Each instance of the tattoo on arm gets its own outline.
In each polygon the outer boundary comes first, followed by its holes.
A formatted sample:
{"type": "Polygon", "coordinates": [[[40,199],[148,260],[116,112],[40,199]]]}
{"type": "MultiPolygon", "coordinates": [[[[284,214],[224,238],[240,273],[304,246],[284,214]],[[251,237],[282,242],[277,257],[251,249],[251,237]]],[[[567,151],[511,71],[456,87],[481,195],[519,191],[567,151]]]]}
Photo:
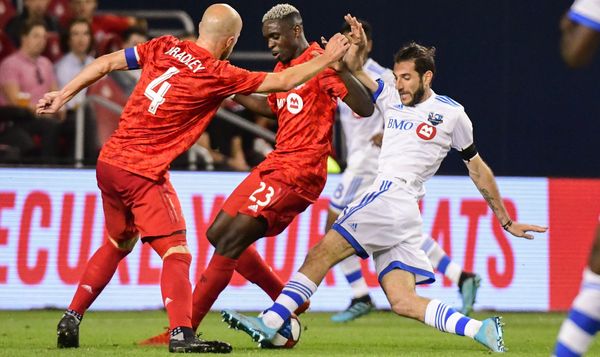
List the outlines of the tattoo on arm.
{"type": "Polygon", "coordinates": [[[494,213],[497,213],[498,208],[497,207],[495,203],[495,201],[491,194],[484,188],[480,188],[479,190],[482,195],[487,202],[490,207],[494,213]]]}

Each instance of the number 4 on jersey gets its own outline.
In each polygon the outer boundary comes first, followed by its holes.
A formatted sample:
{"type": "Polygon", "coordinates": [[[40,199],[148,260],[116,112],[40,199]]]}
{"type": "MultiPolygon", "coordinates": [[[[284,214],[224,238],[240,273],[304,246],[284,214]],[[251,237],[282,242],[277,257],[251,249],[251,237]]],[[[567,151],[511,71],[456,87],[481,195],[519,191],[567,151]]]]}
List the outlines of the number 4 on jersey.
{"type": "Polygon", "coordinates": [[[149,83],[144,92],[145,96],[152,101],[148,109],[149,112],[155,115],[158,108],[161,104],[165,102],[165,98],[166,92],[170,89],[171,85],[167,80],[180,71],[175,67],[170,67],[167,71],[149,83]],[[160,86],[156,92],[155,88],[160,85],[160,86]]]}

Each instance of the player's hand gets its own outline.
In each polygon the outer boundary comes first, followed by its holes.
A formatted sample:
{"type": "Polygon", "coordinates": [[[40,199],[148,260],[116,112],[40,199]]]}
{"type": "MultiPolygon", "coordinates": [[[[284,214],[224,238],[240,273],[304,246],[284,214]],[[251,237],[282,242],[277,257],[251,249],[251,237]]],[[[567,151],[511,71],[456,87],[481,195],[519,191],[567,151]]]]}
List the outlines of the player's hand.
{"type": "Polygon", "coordinates": [[[336,33],[326,42],[324,55],[329,59],[330,63],[334,63],[342,59],[348,50],[350,46],[349,40],[346,37],[339,33],[336,33]]]}
{"type": "Polygon", "coordinates": [[[548,227],[544,227],[540,226],[527,224],[516,222],[514,222],[504,229],[516,237],[520,237],[531,240],[535,237],[531,234],[526,233],[531,232],[543,233],[547,231],[548,227]]]}
{"type": "Polygon", "coordinates": [[[382,145],[383,133],[377,133],[370,138],[370,142],[374,145],[378,147],[381,147],[382,145]]]}
{"type": "Polygon", "coordinates": [[[39,100],[36,106],[36,115],[49,114],[53,114],[57,113],[64,103],[60,91],[52,91],[54,92],[49,92],[44,95],[44,97],[39,100]]]}
{"type": "MultiPolygon", "coordinates": [[[[344,71],[348,69],[343,60],[339,60],[337,61],[332,63],[328,66],[338,72],[344,71]]],[[[322,36],[321,37],[321,42],[324,48],[325,47],[326,47],[328,42],[326,38],[322,36]]]]}
{"type": "Polygon", "coordinates": [[[344,57],[344,62],[350,71],[354,72],[360,70],[368,53],[367,52],[367,37],[362,25],[356,18],[349,14],[346,14],[344,18],[350,26],[351,30],[347,35],[351,44],[350,48],[344,57]]]}

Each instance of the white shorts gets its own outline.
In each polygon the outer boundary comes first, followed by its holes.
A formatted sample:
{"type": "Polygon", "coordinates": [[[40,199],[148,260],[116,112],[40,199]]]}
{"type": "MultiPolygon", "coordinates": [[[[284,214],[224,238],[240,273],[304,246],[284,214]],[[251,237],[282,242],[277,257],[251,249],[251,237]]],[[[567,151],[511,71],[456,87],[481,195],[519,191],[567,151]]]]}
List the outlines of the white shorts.
{"type": "Polygon", "coordinates": [[[350,170],[346,170],[342,175],[340,182],[331,196],[329,209],[339,214],[349,204],[368,190],[377,177],[376,173],[370,174],[357,174],[350,170]]]}
{"type": "Polygon", "coordinates": [[[435,278],[432,266],[425,252],[421,249],[424,239],[422,232],[422,221],[418,205],[418,198],[407,186],[406,179],[377,177],[371,187],[356,200],[346,207],[335,223],[332,228],[344,237],[353,247],[356,251],[357,255],[364,259],[373,254],[379,282],[385,274],[394,269],[401,269],[414,273],[417,284],[426,284],[434,282],[435,278]]]}

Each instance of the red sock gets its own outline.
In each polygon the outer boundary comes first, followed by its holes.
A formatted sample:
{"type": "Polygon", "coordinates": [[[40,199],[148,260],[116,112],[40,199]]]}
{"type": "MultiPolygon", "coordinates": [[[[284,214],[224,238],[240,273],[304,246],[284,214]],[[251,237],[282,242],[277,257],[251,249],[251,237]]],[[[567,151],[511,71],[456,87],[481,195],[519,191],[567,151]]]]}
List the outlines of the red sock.
{"type": "Polygon", "coordinates": [[[202,274],[199,279],[193,293],[192,316],[192,327],[195,331],[212,306],[222,291],[226,288],[230,281],[237,264],[237,260],[222,256],[215,253],[211,259],[206,269],[202,274]]]}
{"type": "Polygon", "coordinates": [[[173,253],[164,258],[161,279],[161,290],[163,301],[168,315],[171,330],[178,326],[185,327],[191,327],[191,307],[192,300],[191,285],[189,279],[189,270],[191,262],[191,254],[173,253]]]}
{"type": "Polygon", "coordinates": [[[272,269],[257,252],[254,246],[250,246],[239,256],[236,270],[245,278],[249,281],[257,285],[270,296],[270,297],[274,302],[283,289],[284,285],[278,275],[274,273],[272,269]]]}
{"type": "Polygon", "coordinates": [[[109,282],[117,269],[119,262],[130,252],[121,250],[115,247],[110,241],[106,241],[95,253],[88,262],[69,308],[83,315],[109,282]]]}

